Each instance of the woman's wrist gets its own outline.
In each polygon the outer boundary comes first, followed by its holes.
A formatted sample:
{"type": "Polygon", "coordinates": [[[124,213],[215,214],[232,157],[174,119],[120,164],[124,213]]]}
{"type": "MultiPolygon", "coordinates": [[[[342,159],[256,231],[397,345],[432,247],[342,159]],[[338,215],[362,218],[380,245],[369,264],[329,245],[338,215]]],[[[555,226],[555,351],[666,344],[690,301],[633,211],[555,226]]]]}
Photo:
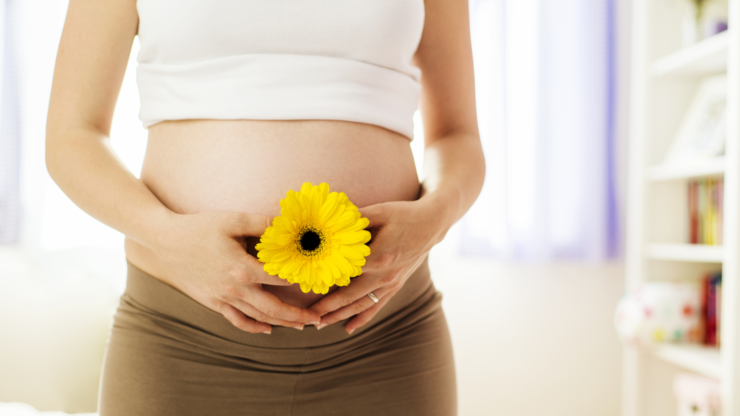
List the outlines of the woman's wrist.
{"type": "Polygon", "coordinates": [[[183,216],[182,214],[178,214],[163,206],[154,210],[150,213],[141,217],[147,218],[147,222],[141,224],[142,228],[140,232],[140,238],[135,238],[139,243],[150,249],[160,248],[164,246],[168,240],[171,241],[182,227],[181,221],[183,216]]]}
{"type": "Polygon", "coordinates": [[[459,210],[461,198],[459,192],[453,189],[438,189],[431,192],[423,192],[421,198],[417,201],[423,213],[425,218],[429,218],[431,227],[435,228],[435,233],[432,241],[435,245],[442,241],[451,227],[459,218],[459,210]]]}

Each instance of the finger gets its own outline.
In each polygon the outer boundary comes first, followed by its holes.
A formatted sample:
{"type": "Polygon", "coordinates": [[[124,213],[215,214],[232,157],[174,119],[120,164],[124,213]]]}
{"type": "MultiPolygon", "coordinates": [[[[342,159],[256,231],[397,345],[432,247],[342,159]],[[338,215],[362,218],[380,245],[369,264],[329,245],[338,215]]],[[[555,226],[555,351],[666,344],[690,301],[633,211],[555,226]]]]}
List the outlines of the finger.
{"type": "Polygon", "coordinates": [[[277,276],[273,276],[266,273],[260,273],[254,275],[250,280],[251,283],[271,285],[274,286],[290,286],[293,284],[286,280],[281,278],[277,276]]]}
{"type": "Polygon", "coordinates": [[[237,299],[234,306],[246,315],[254,319],[259,322],[269,323],[268,324],[294,328],[299,330],[303,330],[305,325],[302,323],[286,321],[268,316],[242,300],[237,299]]]}
{"type": "Polygon", "coordinates": [[[359,209],[361,216],[368,218],[369,222],[368,228],[375,228],[380,227],[386,223],[390,215],[390,210],[387,203],[376,204],[367,206],[359,209]]]}
{"type": "Polygon", "coordinates": [[[369,293],[376,290],[389,282],[377,279],[376,277],[364,273],[353,279],[349,285],[341,288],[325,296],[308,309],[317,312],[321,317],[331,312],[336,311],[351,304],[365,296],[369,293]]]}
{"type": "Polygon", "coordinates": [[[263,235],[265,231],[272,223],[273,217],[260,215],[256,215],[244,213],[235,213],[234,217],[228,228],[228,232],[233,236],[250,236],[259,237],[263,235]]]}
{"type": "Polygon", "coordinates": [[[396,244],[387,244],[386,240],[390,238],[392,242],[393,238],[386,229],[381,229],[374,235],[372,240],[369,245],[370,253],[365,259],[365,265],[362,266],[363,274],[366,272],[379,272],[392,266],[396,263],[401,255],[399,248],[396,244]]]}
{"type": "Polygon", "coordinates": [[[365,258],[365,263],[362,267],[363,274],[366,272],[370,272],[379,273],[395,264],[398,259],[399,255],[397,252],[389,251],[387,247],[384,243],[382,237],[381,237],[369,246],[371,251],[370,255],[365,258]]]}
{"type": "Polygon", "coordinates": [[[252,333],[263,333],[270,334],[272,327],[265,323],[258,322],[246,316],[231,305],[224,303],[220,308],[221,314],[234,326],[244,331],[252,333]]]}
{"type": "Polygon", "coordinates": [[[289,286],[293,284],[275,275],[271,275],[264,271],[264,265],[251,255],[244,256],[245,269],[244,271],[247,275],[246,281],[250,283],[266,284],[276,286],[289,286]]]}
{"type": "Polygon", "coordinates": [[[255,286],[253,290],[247,291],[243,299],[255,308],[266,315],[271,317],[293,322],[315,325],[318,325],[320,321],[320,316],[316,311],[300,308],[294,305],[286,303],[281,300],[275,295],[265,290],[259,286],[255,286]]]}
{"type": "Polygon", "coordinates": [[[382,300],[394,289],[388,286],[386,286],[373,291],[373,294],[380,300],[377,304],[367,295],[357,300],[351,304],[341,308],[335,311],[322,316],[321,321],[317,329],[321,329],[326,326],[361,313],[383,302],[387,302],[382,300]]]}
{"type": "Polygon", "coordinates": [[[356,329],[368,323],[389,300],[397,293],[400,288],[393,290],[386,294],[380,299],[378,303],[372,306],[364,311],[360,313],[354,318],[349,321],[345,326],[345,330],[350,334],[356,329]]]}

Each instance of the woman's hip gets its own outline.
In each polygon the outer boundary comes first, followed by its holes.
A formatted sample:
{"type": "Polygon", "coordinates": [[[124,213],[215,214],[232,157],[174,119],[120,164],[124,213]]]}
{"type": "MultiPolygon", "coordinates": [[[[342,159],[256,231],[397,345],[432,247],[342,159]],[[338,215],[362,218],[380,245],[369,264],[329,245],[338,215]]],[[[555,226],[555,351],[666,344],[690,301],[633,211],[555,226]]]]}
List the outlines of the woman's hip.
{"type": "Polygon", "coordinates": [[[449,333],[442,308],[411,325],[373,341],[341,349],[336,355],[326,354],[327,346],[302,349],[302,356],[277,350],[259,351],[252,347],[238,356],[230,355],[185,343],[153,333],[133,333],[122,328],[114,328],[107,351],[101,384],[100,416],[145,414],[153,416],[236,415],[299,415],[306,416],[349,415],[358,416],[383,414],[387,416],[452,416],[456,414],[457,402],[455,370],[449,333]],[[282,365],[274,361],[279,357],[289,360],[282,365]]]}
{"type": "Polygon", "coordinates": [[[219,314],[201,305],[176,289],[130,265],[127,287],[115,316],[106,354],[101,389],[101,416],[113,416],[119,414],[183,415],[196,414],[234,414],[240,408],[247,414],[348,414],[359,415],[383,412],[389,415],[452,415],[456,406],[454,364],[448,328],[441,305],[441,294],[433,287],[426,260],[385,308],[365,326],[348,336],[343,328],[344,320],[318,331],[309,325],[303,331],[275,326],[271,334],[250,334],[237,329],[219,314]]]}

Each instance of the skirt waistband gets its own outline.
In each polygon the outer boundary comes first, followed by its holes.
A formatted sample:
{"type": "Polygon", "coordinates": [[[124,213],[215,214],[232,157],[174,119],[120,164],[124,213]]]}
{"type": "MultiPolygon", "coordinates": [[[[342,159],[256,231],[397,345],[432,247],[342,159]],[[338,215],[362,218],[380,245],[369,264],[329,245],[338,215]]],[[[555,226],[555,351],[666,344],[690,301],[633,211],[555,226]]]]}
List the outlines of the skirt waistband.
{"type": "Polygon", "coordinates": [[[181,338],[190,339],[194,343],[212,342],[218,339],[229,343],[274,349],[296,349],[323,346],[353,340],[358,342],[382,335],[395,327],[402,327],[428,316],[440,307],[442,294],[435,289],[432,282],[427,258],[408,279],[403,286],[373,318],[372,320],[349,335],[345,332],[344,327],[349,318],[330,325],[319,331],[313,326],[306,326],[303,331],[274,325],[271,334],[254,334],[243,331],[235,327],[222,315],[204,306],[177,289],[145,272],[129,262],[126,289],[121,298],[119,313],[132,313],[138,315],[145,315],[149,321],[156,321],[158,327],[167,326],[181,338]]]}

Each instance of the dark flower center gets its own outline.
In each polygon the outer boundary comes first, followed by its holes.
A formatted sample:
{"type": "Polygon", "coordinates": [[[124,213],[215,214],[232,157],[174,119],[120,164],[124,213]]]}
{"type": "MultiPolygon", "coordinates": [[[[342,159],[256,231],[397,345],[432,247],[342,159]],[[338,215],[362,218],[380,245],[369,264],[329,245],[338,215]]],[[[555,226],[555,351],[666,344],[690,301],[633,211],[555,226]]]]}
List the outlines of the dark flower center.
{"type": "Polygon", "coordinates": [[[310,230],[306,230],[308,231],[304,232],[300,239],[300,245],[303,250],[310,252],[314,251],[319,248],[321,242],[321,238],[319,234],[310,230]]]}

